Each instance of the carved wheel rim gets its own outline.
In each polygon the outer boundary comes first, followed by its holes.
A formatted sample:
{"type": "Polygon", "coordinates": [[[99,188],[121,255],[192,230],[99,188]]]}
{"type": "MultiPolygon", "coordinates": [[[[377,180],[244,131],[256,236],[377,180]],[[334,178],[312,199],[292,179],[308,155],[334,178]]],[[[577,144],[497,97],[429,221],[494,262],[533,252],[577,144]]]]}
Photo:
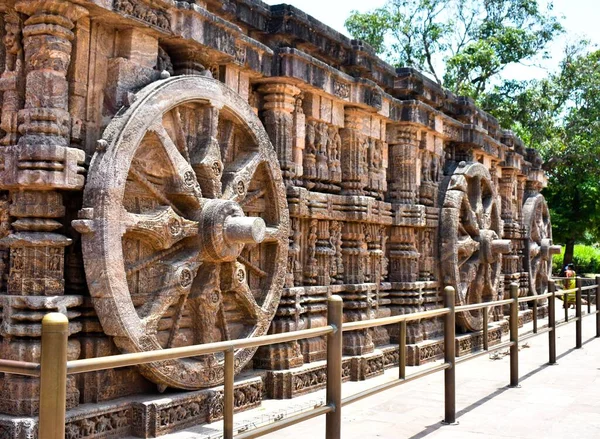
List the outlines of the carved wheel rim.
{"type": "MultiPolygon", "coordinates": [[[[265,335],[277,309],[283,285],[288,243],[289,216],[282,177],[276,155],[261,122],[244,100],[221,82],[199,76],[184,76],[153,83],[138,93],[133,104],[116,115],[106,130],[91,163],[81,218],[74,224],[83,234],[83,253],[88,283],[96,312],[105,331],[123,352],[135,352],[265,335]]],[[[195,389],[219,384],[223,378],[223,356],[216,354],[185,359],[163,361],[140,366],[141,373],[161,387],[195,389]]],[[[255,353],[255,347],[235,351],[235,372],[239,372],[255,353]]]]}
{"type": "MultiPolygon", "coordinates": [[[[498,198],[488,170],[482,164],[461,162],[450,177],[444,196],[440,220],[441,269],[443,285],[455,287],[457,306],[492,300],[496,297],[501,273],[501,253],[506,252],[510,246],[510,242],[499,238],[502,234],[502,223],[498,198]]],[[[474,331],[481,330],[483,325],[483,315],[480,309],[456,314],[457,327],[465,331],[474,331]]]]}
{"type": "Polygon", "coordinates": [[[525,267],[529,274],[529,287],[530,295],[534,295],[545,294],[548,290],[548,282],[552,273],[552,256],[554,248],[552,244],[552,229],[549,211],[544,197],[540,194],[528,197],[523,206],[524,225],[526,230],[525,253],[525,267]]]}

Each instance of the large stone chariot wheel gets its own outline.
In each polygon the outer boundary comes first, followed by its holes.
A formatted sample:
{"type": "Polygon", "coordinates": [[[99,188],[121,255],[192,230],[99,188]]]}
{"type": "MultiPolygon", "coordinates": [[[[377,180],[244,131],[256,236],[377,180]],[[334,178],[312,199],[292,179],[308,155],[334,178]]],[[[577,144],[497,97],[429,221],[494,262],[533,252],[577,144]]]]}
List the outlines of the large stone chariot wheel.
{"type": "Polygon", "coordinates": [[[524,265],[529,274],[529,295],[538,295],[545,294],[548,290],[548,281],[551,277],[552,273],[552,255],[560,253],[561,247],[553,245],[552,240],[552,230],[549,211],[544,197],[540,193],[527,198],[523,206],[523,217],[526,234],[525,241],[525,254],[524,265]]]}
{"type": "MultiPolygon", "coordinates": [[[[498,238],[502,235],[502,225],[499,202],[488,170],[483,164],[460,162],[448,180],[445,190],[442,194],[442,205],[440,219],[440,237],[441,273],[444,286],[451,286],[456,289],[456,306],[492,300],[496,298],[501,274],[501,254],[509,252],[511,247],[510,241],[498,238]]],[[[457,325],[462,331],[474,331],[481,330],[483,325],[483,315],[481,309],[458,313],[456,317],[457,325]]]]}
{"type": "MultiPolygon", "coordinates": [[[[80,219],[73,224],[83,233],[83,253],[87,279],[94,306],[105,333],[111,336],[122,352],[137,352],[265,335],[277,309],[284,281],[288,242],[289,217],[284,187],[276,154],[260,121],[246,102],[229,88],[215,80],[199,76],[182,76],[155,82],[139,92],[130,108],[121,110],[106,129],[91,163],[80,219]]],[[[223,378],[223,355],[208,355],[186,359],[163,361],[140,366],[141,372],[161,388],[196,389],[219,384],[223,378]]],[[[251,358],[257,348],[248,348],[235,351],[235,372],[239,372],[251,358]]]]}

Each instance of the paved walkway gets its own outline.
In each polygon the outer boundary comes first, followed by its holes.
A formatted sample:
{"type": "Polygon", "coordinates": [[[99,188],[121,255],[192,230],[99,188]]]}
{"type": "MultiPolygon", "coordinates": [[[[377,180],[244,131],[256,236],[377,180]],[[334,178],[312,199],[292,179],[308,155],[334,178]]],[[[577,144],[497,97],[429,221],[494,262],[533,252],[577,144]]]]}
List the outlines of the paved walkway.
{"type": "MultiPolygon", "coordinates": [[[[600,438],[600,338],[595,338],[595,317],[589,316],[583,320],[584,348],[575,350],[575,323],[557,329],[558,366],[548,366],[548,334],[543,334],[520,344],[520,366],[521,388],[512,389],[507,387],[509,380],[509,358],[506,351],[499,351],[499,355],[483,356],[457,365],[457,417],[460,424],[452,426],[442,425],[444,402],[443,371],[386,391],[343,408],[342,413],[342,439],[396,438],[401,439],[542,438],[572,438],[583,439],[600,438]]],[[[235,416],[235,425],[243,431],[244,426],[259,426],[275,419],[288,417],[323,403],[326,392],[319,391],[295,399],[282,401],[265,400],[261,407],[235,416]]],[[[302,439],[325,438],[325,417],[320,417],[263,437],[269,439],[302,439]]],[[[222,439],[222,421],[212,424],[188,429],[166,436],[165,439],[222,439]]],[[[397,378],[398,368],[391,368],[383,376],[360,382],[348,382],[343,385],[343,397],[397,378]]],[[[563,318],[562,302],[557,301],[557,321],[563,318]]],[[[519,330],[523,334],[532,328],[530,324],[519,330]]],[[[408,368],[407,373],[412,373],[421,368],[408,368]]],[[[547,323],[540,320],[540,327],[547,323]]]]}
{"type": "MultiPolygon", "coordinates": [[[[548,366],[548,335],[543,334],[521,344],[520,355],[521,388],[513,389],[507,387],[509,379],[509,357],[504,355],[495,360],[485,356],[457,365],[457,411],[458,425],[446,426],[441,424],[444,409],[443,394],[443,372],[414,381],[343,408],[342,439],[394,438],[426,439],[515,438],[600,438],[600,339],[595,339],[595,318],[591,316],[583,320],[584,348],[575,350],[575,324],[568,325],[557,330],[558,366],[548,366]]],[[[264,437],[270,439],[324,438],[324,419],[315,419],[264,437]]],[[[387,375],[394,377],[398,369],[391,369],[387,375]]]]}

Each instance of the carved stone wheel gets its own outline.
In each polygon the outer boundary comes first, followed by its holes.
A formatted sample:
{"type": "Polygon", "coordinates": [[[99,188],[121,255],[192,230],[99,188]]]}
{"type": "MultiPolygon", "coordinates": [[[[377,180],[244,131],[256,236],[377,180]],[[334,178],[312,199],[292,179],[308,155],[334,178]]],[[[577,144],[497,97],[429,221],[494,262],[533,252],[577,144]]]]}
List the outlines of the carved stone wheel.
{"type": "Polygon", "coordinates": [[[552,244],[552,230],[549,211],[544,197],[540,193],[526,199],[523,208],[524,225],[526,230],[525,251],[525,268],[529,274],[529,295],[538,295],[545,294],[548,290],[548,281],[552,273],[552,255],[560,253],[561,247],[552,244]]]}
{"type": "MultiPolygon", "coordinates": [[[[94,306],[103,328],[122,352],[137,352],[265,335],[277,309],[284,281],[288,244],[289,217],[284,187],[276,154],[259,119],[243,99],[220,82],[200,76],[182,76],[152,83],[137,94],[133,104],[116,115],[106,130],[91,163],[80,219],[73,224],[83,233],[83,252],[87,279],[94,306]]],[[[163,361],[140,366],[142,373],[162,388],[196,389],[220,384],[223,378],[223,355],[217,354],[186,359],[163,361]]],[[[235,372],[239,372],[251,358],[257,348],[248,348],[235,351],[235,372]]]]}
{"type": "MultiPolygon", "coordinates": [[[[511,248],[510,240],[498,239],[502,234],[502,225],[499,202],[488,170],[482,164],[460,162],[450,177],[444,193],[440,219],[440,235],[441,273],[444,286],[453,286],[456,290],[456,306],[492,300],[496,297],[501,273],[501,254],[509,252],[511,248]]],[[[481,330],[483,325],[483,315],[481,310],[456,313],[457,326],[463,331],[474,331],[481,330]]]]}

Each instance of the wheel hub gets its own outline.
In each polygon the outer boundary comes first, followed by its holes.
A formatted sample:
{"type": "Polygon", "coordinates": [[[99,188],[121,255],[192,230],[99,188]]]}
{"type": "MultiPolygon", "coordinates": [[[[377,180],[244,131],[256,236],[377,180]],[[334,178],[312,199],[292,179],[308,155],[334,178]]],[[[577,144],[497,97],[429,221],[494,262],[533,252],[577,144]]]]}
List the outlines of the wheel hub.
{"type": "Polygon", "coordinates": [[[232,262],[241,254],[245,244],[259,244],[264,240],[266,232],[266,225],[263,219],[258,217],[246,217],[240,205],[234,201],[224,200],[208,200],[204,205],[199,224],[199,233],[201,244],[201,255],[203,260],[214,262],[232,262]]]}

